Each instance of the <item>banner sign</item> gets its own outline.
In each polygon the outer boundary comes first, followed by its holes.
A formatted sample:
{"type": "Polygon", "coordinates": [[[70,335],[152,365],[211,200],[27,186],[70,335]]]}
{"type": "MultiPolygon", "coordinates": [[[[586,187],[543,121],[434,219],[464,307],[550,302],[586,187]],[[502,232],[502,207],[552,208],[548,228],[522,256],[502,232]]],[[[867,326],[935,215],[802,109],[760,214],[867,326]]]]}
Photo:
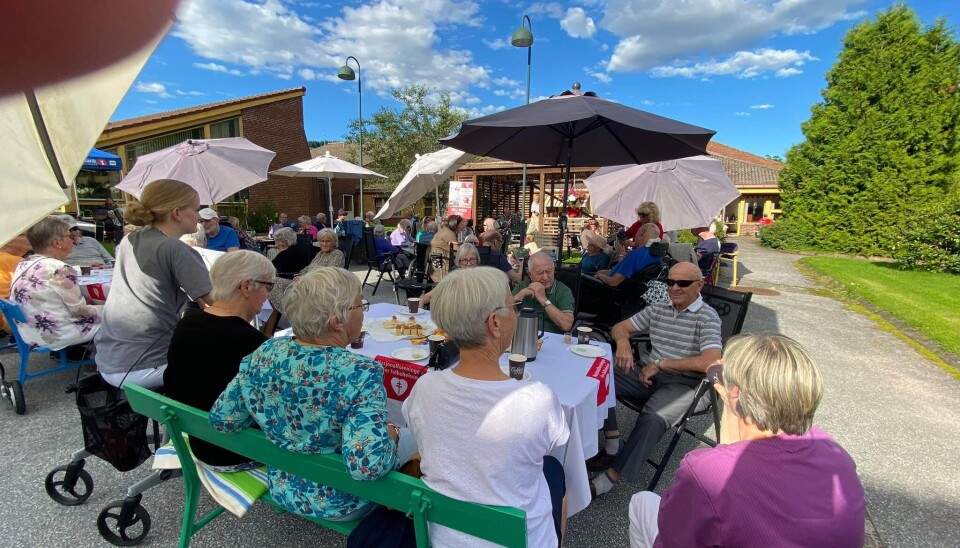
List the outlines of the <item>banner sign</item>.
{"type": "Polygon", "coordinates": [[[610,361],[604,358],[597,358],[588,372],[586,376],[596,379],[599,383],[597,398],[597,407],[601,406],[606,400],[609,395],[610,389],[610,361]]]}
{"type": "Polygon", "coordinates": [[[457,181],[451,180],[449,183],[449,189],[447,205],[447,216],[458,215],[465,219],[472,219],[472,214],[474,195],[474,183],[471,181],[457,181]]]}

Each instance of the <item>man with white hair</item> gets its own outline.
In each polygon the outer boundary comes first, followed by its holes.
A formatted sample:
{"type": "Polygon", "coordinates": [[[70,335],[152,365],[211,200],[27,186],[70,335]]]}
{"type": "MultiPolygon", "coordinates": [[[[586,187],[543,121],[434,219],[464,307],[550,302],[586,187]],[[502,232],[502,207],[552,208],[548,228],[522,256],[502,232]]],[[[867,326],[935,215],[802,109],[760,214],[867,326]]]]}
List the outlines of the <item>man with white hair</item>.
{"type": "Polygon", "coordinates": [[[225,252],[205,248],[207,240],[203,225],[197,225],[198,229],[197,232],[182,236],[180,240],[188,245],[198,252],[209,271],[218,258],[226,253],[225,252]]]}
{"type": "Polygon", "coordinates": [[[236,251],[240,249],[239,239],[235,231],[230,227],[221,226],[219,223],[219,214],[214,210],[210,208],[202,208],[199,213],[200,219],[205,232],[207,241],[205,247],[212,250],[225,252],[236,251]]]}
{"type": "Polygon", "coordinates": [[[488,217],[484,219],[483,224],[483,232],[485,233],[492,230],[499,230],[499,223],[493,218],[488,217]]]}
{"type": "Polygon", "coordinates": [[[575,299],[571,289],[554,278],[555,268],[553,261],[549,255],[544,252],[538,252],[531,255],[528,262],[529,279],[522,281],[513,292],[515,301],[523,301],[523,308],[531,308],[543,313],[544,321],[544,330],[553,333],[563,333],[571,330],[574,322],[575,299]]]}
{"type": "Polygon", "coordinates": [[[703,301],[700,292],[704,284],[702,275],[697,266],[683,261],[672,267],[666,280],[670,302],[651,304],[630,318],[615,325],[611,333],[616,345],[615,364],[615,384],[618,397],[630,400],[643,407],[628,440],[622,448],[615,409],[611,409],[604,424],[606,444],[599,454],[586,462],[589,471],[607,470],[592,481],[591,490],[595,496],[606,494],[623,476],[635,481],[663,434],[676,424],[692,403],[696,390],[707,368],[721,358],[721,323],[717,312],[703,301]],[[642,332],[649,332],[652,349],[643,362],[635,365],[630,336],[642,332]]]}
{"type": "Polygon", "coordinates": [[[660,241],[658,227],[654,224],[648,223],[641,226],[636,235],[636,240],[639,247],[629,252],[624,259],[611,270],[604,270],[598,271],[595,277],[611,287],[615,287],[651,265],[659,263],[663,260],[650,254],[650,245],[660,241]]]}
{"type": "Polygon", "coordinates": [[[57,215],[57,219],[66,222],[69,226],[70,236],[74,243],[74,248],[62,261],[73,266],[97,266],[112,265],[114,261],[114,257],[94,238],[83,235],[79,227],[77,220],[68,214],[57,215]]]}

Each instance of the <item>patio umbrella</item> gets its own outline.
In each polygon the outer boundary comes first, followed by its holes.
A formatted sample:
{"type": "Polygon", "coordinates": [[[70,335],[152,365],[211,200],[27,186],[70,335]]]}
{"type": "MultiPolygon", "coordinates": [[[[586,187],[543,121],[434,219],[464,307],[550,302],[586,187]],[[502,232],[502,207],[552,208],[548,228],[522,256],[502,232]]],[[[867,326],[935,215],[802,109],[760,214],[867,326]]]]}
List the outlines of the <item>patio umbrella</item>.
{"type": "Polygon", "coordinates": [[[407,207],[416,203],[427,193],[434,190],[475,155],[452,148],[446,147],[438,151],[418,156],[407,173],[398,185],[387,201],[377,213],[374,219],[388,218],[397,214],[407,207]]]}
{"type": "MultiPolygon", "coordinates": [[[[522,163],[566,166],[563,202],[567,201],[571,166],[582,167],[640,164],[706,154],[706,146],[716,131],[687,124],[596,97],[592,92],[581,94],[576,83],[574,89],[550,98],[463,123],[459,134],[440,140],[445,144],[474,154],[522,163]]],[[[562,250],[565,227],[561,217],[558,247],[562,250]]]]}
{"type": "Polygon", "coordinates": [[[153,181],[164,179],[175,179],[185,183],[199,192],[201,204],[214,204],[248,187],[266,180],[269,166],[276,153],[259,146],[242,137],[203,140],[192,139],[156,152],[140,156],[134,166],[116,187],[139,198],[145,187],[153,181]]]}
{"type": "Polygon", "coordinates": [[[327,190],[328,196],[329,222],[334,222],[332,195],[332,179],[338,177],[377,178],[386,179],[387,177],[355,164],[331,155],[327,150],[324,155],[270,172],[271,174],[292,177],[298,177],[317,178],[324,177],[328,178],[327,190]]]}
{"type": "MultiPolygon", "coordinates": [[[[162,37],[162,33],[148,41],[147,45],[136,51],[128,51],[122,60],[88,74],[37,88],[21,85],[19,92],[0,96],[0,191],[0,195],[8,205],[0,219],[0,245],[4,244],[46,215],[68,201],[68,188],[119,103],[162,37]]],[[[51,37],[43,33],[25,38],[37,50],[50,55],[47,40],[51,37]]],[[[172,19],[166,19],[166,29],[172,24],[172,19]]]]}
{"type": "Polygon", "coordinates": [[[718,212],[741,194],[726,174],[720,160],[707,156],[696,156],[690,158],[637,165],[626,165],[601,168],[584,181],[589,191],[593,213],[628,226],[636,221],[635,206],[644,201],[656,202],[662,214],[662,227],[666,231],[708,226],[718,212]]]}

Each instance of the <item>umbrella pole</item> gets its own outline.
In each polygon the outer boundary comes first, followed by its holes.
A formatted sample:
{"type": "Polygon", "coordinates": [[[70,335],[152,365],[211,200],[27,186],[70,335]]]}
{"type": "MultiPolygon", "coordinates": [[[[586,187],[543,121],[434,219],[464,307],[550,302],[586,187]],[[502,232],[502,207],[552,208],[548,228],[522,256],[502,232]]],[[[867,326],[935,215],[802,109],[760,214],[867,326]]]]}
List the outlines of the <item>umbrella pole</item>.
{"type": "Polygon", "coordinates": [[[558,248],[557,252],[558,264],[564,259],[564,238],[567,224],[566,205],[569,193],[570,173],[572,158],[573,142],[573,138],[568,138],[568,155],[565,172],[563,197],[562,199],[560,215],[558,219],[558,239],[557,244],[558,248]]]}
{"type": "Polygon", "coordinates": [[[329,213],[328,222],[332,227],[336,218],[334,215],[334,211],[332,199],[332,185],[333,177],[328,177],[327,180],[328,208],[329,213]]]}

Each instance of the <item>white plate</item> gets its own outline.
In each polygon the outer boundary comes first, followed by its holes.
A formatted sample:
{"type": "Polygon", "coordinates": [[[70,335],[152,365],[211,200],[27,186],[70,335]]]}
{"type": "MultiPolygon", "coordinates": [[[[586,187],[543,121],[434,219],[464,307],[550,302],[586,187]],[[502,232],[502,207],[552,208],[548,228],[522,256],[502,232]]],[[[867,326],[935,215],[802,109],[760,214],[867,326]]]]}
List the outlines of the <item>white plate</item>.
{"type": "Polygon", "coordinates": [[[606,356],[606,351],[598,346],[577,344],[570,347],[570,351],[580,356],[594,358],[606,356]]]}
{"type": "Polygon", "coordinates": [[[396,359],[407,361],[423,361],[429,359],[429,351],[425,349],[412,347],[398,349],[392,352],[391,356],[396,359]]]}
{"type": "MultiPolygon", "coordinates": [[[[525,369],[524,374],[522,381],[527,381],[531,380],[531,376],[530,371],[525,369]]],[[[501,366],[501,370],[505,375],[510,376],[509,370],[509,366],[501,366]]]]}
{"type": "Polygon", "coordinates": [[[416,312],[409,312],[409,308],[405,307],[400,307],[397,314],[404,315],[411,315],[416,316],[424,314],[427,311],[421,308],[416,312]]]}

